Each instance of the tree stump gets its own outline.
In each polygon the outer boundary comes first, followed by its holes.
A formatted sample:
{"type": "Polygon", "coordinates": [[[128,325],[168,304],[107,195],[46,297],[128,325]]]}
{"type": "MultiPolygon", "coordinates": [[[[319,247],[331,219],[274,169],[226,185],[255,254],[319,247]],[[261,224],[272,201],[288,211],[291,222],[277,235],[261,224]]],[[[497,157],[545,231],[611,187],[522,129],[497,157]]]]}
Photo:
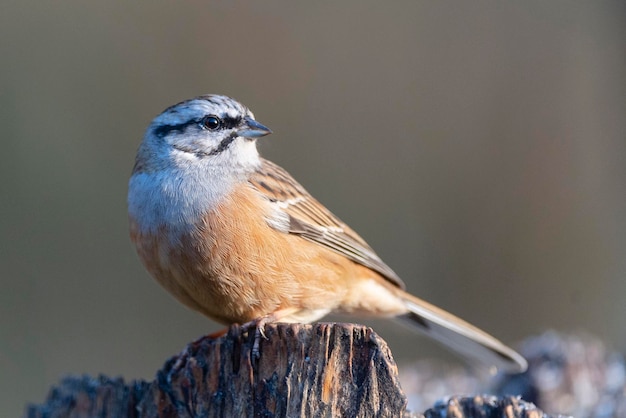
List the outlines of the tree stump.
{"type": "MultiPolygon", "coordinates": [[[[320,324],[311,325],[293,324],[267,324],[256,348],[254,329],[247,333],[237,326],[232,326],[225,335],[218,338],[205,337],[187,346],[183,352],[167,361],[153,382],[134,381],[126,385],[122,379],[75,377],[65,378],[58,387],[51,389],[45,404],[28,406],[25,416],[29,418],[71,418],[104,417],[108,418],[171,417],[390,417],[411,416],[405,411],[406,399],[399,385],[397,368],[386,343],[369,328],[351,324],[320,324]]],[[[440,416],[468,417],[475,416],[539,417],[545,416],[533,406],[513,398],[467,398],[463,400],[455,398],[426,412],[428,418],[440,416]],[[476,407],[458,407],[469,403],[476,407]],[[453,415],[454,410],[466,415],[453,415]],[[531,409],[535,415],[529,415],[531,409]]]]}

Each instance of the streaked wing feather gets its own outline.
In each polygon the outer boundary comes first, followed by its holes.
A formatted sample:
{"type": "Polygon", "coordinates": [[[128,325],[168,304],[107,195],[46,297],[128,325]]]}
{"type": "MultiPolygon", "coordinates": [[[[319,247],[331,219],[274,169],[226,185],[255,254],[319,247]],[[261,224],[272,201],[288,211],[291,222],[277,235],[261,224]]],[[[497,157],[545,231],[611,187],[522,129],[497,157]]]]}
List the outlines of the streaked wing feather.
{"type": "MultiPolygon", "coordinates": [[[[379,258],[371,247],[357,234],[315,199],[288,173],[282,168],[267,160],[263,160],[262,167],[252,175],[249,181],[252,186],[274,204],[277,210],[286,213],[289,217],[289,229],[280,231],[298,235],[303,238],[324,246],[346,257],[379,273],[392,283],[404,289],[405,285],[397,275],[379,258]]],[[[276,226],[281,223],[269,222],[271,226],[279,230],[276,226]]]]}

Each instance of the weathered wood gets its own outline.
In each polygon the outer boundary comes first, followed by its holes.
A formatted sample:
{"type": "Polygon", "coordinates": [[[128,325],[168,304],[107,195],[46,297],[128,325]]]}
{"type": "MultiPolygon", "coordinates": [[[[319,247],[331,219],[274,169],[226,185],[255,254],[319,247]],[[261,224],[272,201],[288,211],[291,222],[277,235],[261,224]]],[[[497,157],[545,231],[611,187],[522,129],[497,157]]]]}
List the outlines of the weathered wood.
{"type": "Polygon", "coordinates": [[[153,384],[138,406],[144,416],[182,416],[360,416],[398,416],[404,408],[406,401],[399,387],[396,367],[386,343],[368,328],[352,325],[319,324],[315,325],[283,325],[267,324],[264,331],[266,338],[261,338],[258,355],[251,354],[254,343],[254,332],[242,333],[239,327],[231,327],[227,335],[217,339],[204,338],[190,345],[181,356],[171,359],[157,377],[157,384],[153,384]]]}
{"type": "Polygon", "coordinates": [[[40,405],[28,405],[25,417],[36,418],[134,418],[139,416],[136,406],[150,387],[149,382],[135,381],[127,384],[120,378],[112,379],[105,376],[94,378],[86,376],[80,377],[71,376],[65,378],[56,386],[51,389],[45,402],[40,405]]]}
{"type": "MultiPolygon", "coordinates": [[[[52,389],[44,405],[29,406],[26,412],[27,418],[65,418],[102,417],[106,418],[225,417],[395,417],[406,416],[406,399],[399,385],[396,365],[385,342],[369,328],[350,324],[322,324],[308,325],[267,324],[265,328],[265,338],[261,338],[257,353],[253,353],[254,332],[247,333],[237,326],[231,327],[226,335],[218,338],[205,337],[187,346],[183,352],[169,360],[152,383],[137,381],[125,384],[122,379],[72,377],[64,379],[58,387],[52,389]]],[[[457,417],[483,416],[540,417],[544,415],[514,414],[525,409],[528,405],[511,397],[497,400],[501,414],[494,412],[492,403],[476,399],[458,400],[462,405],[477,404],[476,408],[459,409],[466,415],[454,415],[455,410],[439,405],[425,413],[428,418],[440,416],[457,417]],[[488,406],[495,415],[483,413],[488,406]]]]}
{"type": "Polygon", "coordinates": [[[549,416],[537,408],[534,404],[520,400],[516,397],[509,396],[500,398],[493,396],[477,396],[473,397],[453,397],[444,401],[438,402],[434,407],[427,410],[424,414],[424,418],[481,418],[486,417],[519,418],[548,418],[549,416]]]}
{"type": "Polygon", "coordinates": [[[98,416],[158,417],[287,416],[319,417],[330,416],[377,417],[400,416],[407,403],[397,380],[397,369],[386,343],[369,328],[348,324],[325,324],[305,325],[267,324],[264,331],[266,338],[261,338],[258,355],[252,354],[254,332],[247,333],[235,326],[230,328],[227,334],[219,338],[203,338],[189,345],[181,354],[170,359],[150,385],[137,381],[126,387],[121,380],[99,379],[65,379],[60,387],[52,390],[45,405],[29,407],[27,417],[51,418],[75,416],[95,416],[98,411],[117,411],[112,415],[103,414],[98,416]],[[121,411],[127,411],[127,415],[121,415],[121,411]]]}

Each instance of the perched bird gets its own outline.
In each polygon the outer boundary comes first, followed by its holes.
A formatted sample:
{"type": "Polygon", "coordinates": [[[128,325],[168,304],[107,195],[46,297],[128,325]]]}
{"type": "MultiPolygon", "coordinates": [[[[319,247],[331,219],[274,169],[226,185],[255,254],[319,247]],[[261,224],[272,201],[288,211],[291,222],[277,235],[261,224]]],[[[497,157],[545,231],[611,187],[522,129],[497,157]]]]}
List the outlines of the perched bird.
{"type": "Polygon", "coordinates": [[[155,118],[149,126],[139,147],[129,186],[128,201],[131,238],[145,267],[155,279],[185,305],[217,321],[227,324],[255,321],[296,322],[306,323],[317,320],[331,312],[399,318],[456,351],[507,371],[524,371],[527,362],[518,354],[491,336],[449,313],[407,293],[403,282],[376,254],[362,238],[314,198],[284,169],[258,155],[256,140],[271,133],[270,129],[256,121],[252,112],[237,101],[222,95],[204,95],[172,105],[155,118]]]}

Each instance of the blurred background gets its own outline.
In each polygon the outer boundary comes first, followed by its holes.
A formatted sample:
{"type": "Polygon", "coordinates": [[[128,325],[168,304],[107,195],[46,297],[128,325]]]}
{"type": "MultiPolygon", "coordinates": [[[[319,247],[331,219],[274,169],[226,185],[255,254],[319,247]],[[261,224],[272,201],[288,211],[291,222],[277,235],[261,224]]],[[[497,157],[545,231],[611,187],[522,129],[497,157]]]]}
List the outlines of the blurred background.
{"type": "MultiPolygon", "coordinates": [[[[626,5],[622,2],[458,2],[402,2],[352,1],[308,4],[285,1],[224,2],[4,2],[0,7],[0,127],[0,416],[20,416],[25,402],[42,402],[49,388],[63,375],[85,373],[151,379],[166,358],[180,351],[187,342],[222,327],[181,306],[154,282],[142,268],[127,235],[126,186],[137,146],[149,121],[167,106],[202,93],[228,94],[246,104],[275,134],[260,141],[263,155],[285,167],[314,195],[362,235],[406,282],[410,291],[457,314],[512,344],[544,330],[589,330],[623,352],[626,348],[626,192],[626,5]]],[[[399,364],[441,353],[441,348],[399,327],[379,321],[369,322],[389,342],[399,364]]]]}

